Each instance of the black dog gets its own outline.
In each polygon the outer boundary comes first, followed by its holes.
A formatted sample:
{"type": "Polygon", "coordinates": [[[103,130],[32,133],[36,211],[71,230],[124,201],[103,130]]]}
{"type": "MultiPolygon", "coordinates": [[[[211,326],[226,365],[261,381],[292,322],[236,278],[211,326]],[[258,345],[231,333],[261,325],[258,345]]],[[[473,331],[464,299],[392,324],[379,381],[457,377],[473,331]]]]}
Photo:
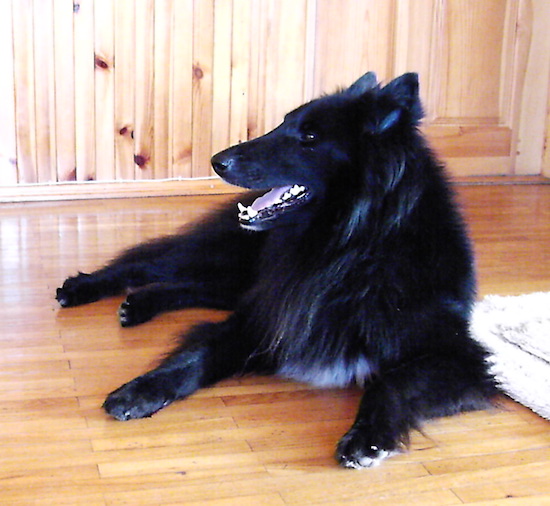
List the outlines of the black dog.
{"type": "Polygon", "coordinates": [[[355,422],[337,446],[337,460],[346,467],[360,468],[372,466],[407,443],[409,431],[426,419],[484,407],[496,392],[494,380],[487,370],[486,353],[470,336],[468,322],[474,298],[475,284],[471,247],[442,170],[417,129],[422,114],[416,74],[406,74],[381,87],[371,72],[346,89],[306,104],[288,114],[281,125],[265,136],[227,149],[211,158],[215,171],[227,182],[265,193],[251,192],[214,214],[191,230],[134,247],[98,271],[67,279],[56,295],[61,306],[74,306],[132,289],[119,311],[122,326],[140,324],[162,311],[193,306],[233,309],[233,314],[221,323],[205,323],[195,327],[161,365],[112,392],[103,404],[107,412],[120,421],[149,416],[162,408],[226,377],[248,373],[277,374],[323,386],[361,385],[365,391],[355,422]]]}

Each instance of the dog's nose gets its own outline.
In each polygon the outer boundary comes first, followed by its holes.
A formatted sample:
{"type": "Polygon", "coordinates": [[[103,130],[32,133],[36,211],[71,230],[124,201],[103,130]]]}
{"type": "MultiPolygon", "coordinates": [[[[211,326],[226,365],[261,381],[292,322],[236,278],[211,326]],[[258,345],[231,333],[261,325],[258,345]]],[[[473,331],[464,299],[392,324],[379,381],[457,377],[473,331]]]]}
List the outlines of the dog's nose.
{"type": "Polygon", "coordinates": [[[211,159],[211,164],[215,172],[222,177],[228,172],[231,166],[232,162],[231,158],[225,157],[220,154],[216,154],[211,159]]]}

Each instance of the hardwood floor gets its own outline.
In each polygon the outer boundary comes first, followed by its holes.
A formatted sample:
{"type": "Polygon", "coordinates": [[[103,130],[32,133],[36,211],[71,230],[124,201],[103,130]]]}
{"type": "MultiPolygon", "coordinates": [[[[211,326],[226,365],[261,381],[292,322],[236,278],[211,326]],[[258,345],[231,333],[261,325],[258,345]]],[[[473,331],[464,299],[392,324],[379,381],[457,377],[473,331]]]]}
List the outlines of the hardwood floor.
{"type": "MultiPolygon", "coordinates": [[[[223,314],[199,310],[172,312],[136,328],[120,329],[115,315],[121,297],[78,308],[60,310],[53,297],[56,288],[68,274],[96,268],[123,247],[171,231],[227,197],[164,198],[9,205],[0,206],[0,319],[3,323],[0,338],[0,504],[103,505],[137,504],[268,505],[338,504],[359,505],[550,504],[550,424],[519,405],[504,399],[501,408],[437,421],[426,426],[424,434],[414,434],[411,452],[392,458],[378,468],[358,472],[337,468],[332,456],[335,443],[351,423],[359,397],[356,390],[316,390],[305,385],[272,378],[251,378],[227,381],[172,406],[149,419],[122,423],[109,419],[100,408],[105,394],[145,370],[168,348],[175,333],[203,318],[222,318],[223,314]]],[[[513,186],[460,186],[458,190],[476,243],[481,296],[489,293],[512,294],[550,289],[550,185],[521,185],[513,186]]]]}

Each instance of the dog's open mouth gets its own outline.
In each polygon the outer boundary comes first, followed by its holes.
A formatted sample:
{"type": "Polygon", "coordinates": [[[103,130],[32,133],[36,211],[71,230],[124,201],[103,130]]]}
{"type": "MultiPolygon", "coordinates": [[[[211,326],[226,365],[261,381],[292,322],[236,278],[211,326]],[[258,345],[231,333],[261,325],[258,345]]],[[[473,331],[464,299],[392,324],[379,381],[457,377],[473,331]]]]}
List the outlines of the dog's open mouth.
{"type": "Polygon", "coordinates": [[[293,210],[307,202],[311,195],[308,189],[304,186],[296,184],[282,187],[275,187],[265,194],[255,200],[251,205],[247,207],[238,202],[238,208],[239,212],[238,217],[242,227],[254,230],[261,230],[268,227],[269,223],[277,219],[283,214],[293,210]]]}

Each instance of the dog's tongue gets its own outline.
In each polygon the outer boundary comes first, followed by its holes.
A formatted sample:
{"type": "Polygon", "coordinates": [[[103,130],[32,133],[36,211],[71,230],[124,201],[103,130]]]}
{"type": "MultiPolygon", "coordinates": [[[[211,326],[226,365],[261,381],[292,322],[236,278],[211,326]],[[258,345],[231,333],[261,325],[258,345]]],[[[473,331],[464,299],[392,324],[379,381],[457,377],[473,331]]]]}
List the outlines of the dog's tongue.
{"type": "Polygon", "coordinates": [[[281,201],[282,196],[293,187],[289,185],[290,186],[276,187],[274,188],[254,201],[251,206],[255,211],[259,211],[270,207],[281,201]]]}

